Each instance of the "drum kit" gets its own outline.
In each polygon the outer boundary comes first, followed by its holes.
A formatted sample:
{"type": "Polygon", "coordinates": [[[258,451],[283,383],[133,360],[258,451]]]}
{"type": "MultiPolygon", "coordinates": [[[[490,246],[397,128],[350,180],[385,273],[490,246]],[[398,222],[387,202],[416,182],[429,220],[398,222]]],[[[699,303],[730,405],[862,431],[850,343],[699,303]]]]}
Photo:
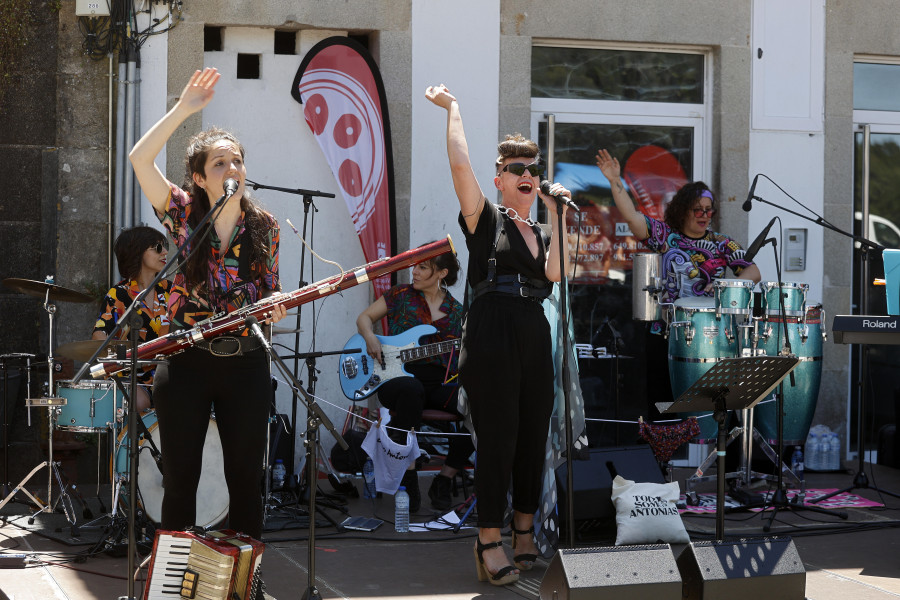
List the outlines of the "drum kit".
{"type": "MultiPolygon", "coordinates": [[[[113,380],[67,380],[53,381],[53,319],[57,309],[52,301],[89,302],[94,300],[91,296],[53,284],[51,277],[43,282],[20,279],[4,279],[4,286],[15,291],[44,299],[44,307],[50,316],[49,374],[48,389],[55,392],[52,397],[26,398],[27,408],[39,406],[48,408],[48,457],[0,501],[0,509],[19,493],[26,495],[39,508],[30,518],[42,512],[53,512],[56,506],[51,497],[53,476],[58,483],[59,495],[57,503],[61,502],[74,534],[78,529],[69,493],[75,486],[64,485],[58,462],[54,461],[53,439],[55,431],[98,435],[97,477],[99,498],[101,434],[108,434],[109,458],[108,473],[112,484],[110,513],[96,520],[124,518],[119,509],[120,504],[127,507],[130,472],[128,454],[130,435],[126,419],[128,403],[120,382],[113,380]],[[44,466],[49,467],[47,502],[43,502],[25,488],[26,482],[44,466]]],[[[139,462],[137,487],[140,505],[148,517],[156,523],[160,522],[163,491],[162,474],[159,464],[161,449],[155,410],[148,410],[139,416],[139,462]]],[[[211,415],[203,456],[203,466],[197,496],[197,525],[209,527],[221,522],[227,513],[228,495],[222,472],[222,447],[214,415],[211,415]]],[[[84,340],[61,345],[55,349],[57,355],[81,361],[89,360],[104,341],[84,340]]],[[[8,379],[8,362],[26,360],[29,396],[31,388],[30,379],[32,354],[0,355],[0,367],[8,379]]],[[[9,398],[4,397],[4,437],[9,455],[8,416],[10,412],[9,398]]],[[[127,342],[113,341],[108,345],[106,362],[116,362],[116,348],[127,342]]],[[[4,484],[8,479],[8,463],[4,475],[4,484]]],[[[91,527],[93,521],[79,527],[91,527]]]]}
{"type": "MultiPolygon", "coordinates": [[[[809,431],[817,403],[822,367],[825,313],[821,304],[808,303],[809,285],[805,283],[764,281],[759,283],[759,292],[754,293],[757,286],[753,281],[738,279],[720,279],[713,282],[712,297],[681,297],[672,304],[659,303],[662,281],[657,263],[660,255],[645,253],[635,256],[635,280],[633,304],[635,319],[664,322],[668,344],[669,372],[673,398],[677,399],[721,359],[751,356],[774,356],[784,354],[787,348],[801,361],[796,369],[795,385],[783,384],[783,445],[803,444],[809,431]]],[[[754,431],[754,422],[758,430],[758,438],[773,445],[778,443],[776,402],[773,394],[753,408],[741,412],[742,433],[749,437],[754,431]]],[[[709,413],[677,413],[682,417],[697,416],[701,433],[691,442],[707,444],[716,442],[717,424],[709,413]]],[[[748,474],[752,443],[745,437],[743,460],[748,474]]]]}

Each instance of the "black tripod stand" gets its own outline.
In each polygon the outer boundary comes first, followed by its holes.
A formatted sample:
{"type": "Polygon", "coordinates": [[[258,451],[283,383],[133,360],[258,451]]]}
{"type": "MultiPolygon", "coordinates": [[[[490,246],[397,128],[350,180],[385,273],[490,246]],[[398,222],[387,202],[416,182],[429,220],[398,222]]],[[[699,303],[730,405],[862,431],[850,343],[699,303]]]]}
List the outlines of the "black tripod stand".
{"type": "Polygon", "coordinates": [[[348,444],[335,429],[333,424],[316,402],[315,397],[309,394],[303,389],[302,385],[287,367],[279,355],[275,352],[262,332],[255,317],[251,316],[245,320],[246,327],[258,338],[276,366],[289,381],[296,393],[302,396],[307,409],[306,459],[308,494],[309,535],[308,540],[308,583],[302,598],[306,600],[322,600],[315,583],[315,528],[318,450],[319,442],[319,426],[324,425],[342,449],[347,450],[348,444]]]}
{"type": "MultiPolygon", "coordinates": [[[[857,470],[851,485],[813,500],[813,504],[856,489],[868,489],[895,497],[900,499],[900,494],[885,490],[871,484],[865,471],[865,450],[864,429],[865,403],[867,399],[868,360],[869,344],[860,344],[860,374],[859,393],[857,405],[857,470]]],[[[867,282],[869,275],[868,264],[871,250],[865,245],[861,245],[859,249],[861,281],[861,291],[860,314],[867,310],[868,304],[867,282]]]]}
{"type": "Polygon", "coordinates": [[[758,356],[754,357],[730,358],[720,360],[674,402],[660,402],[655,405],[661,413],[711,411],[718,425],[717,451],[716,541],[724,540],[725,459],[728,434],[725,422],[728,410],[740,410],[752,407],[771,392],[798,364],[799,358],[783,356],[775,357],[758,356]]]}

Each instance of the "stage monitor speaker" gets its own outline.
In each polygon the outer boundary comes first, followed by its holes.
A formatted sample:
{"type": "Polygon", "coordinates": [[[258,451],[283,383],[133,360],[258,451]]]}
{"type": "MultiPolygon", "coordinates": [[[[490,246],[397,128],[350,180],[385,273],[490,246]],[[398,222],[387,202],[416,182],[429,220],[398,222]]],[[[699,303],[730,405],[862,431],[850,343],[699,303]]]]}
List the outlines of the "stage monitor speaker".
{"type": "Polygon", "coordinates": [[[625,598],[629,600],[680,600],[682,596],[682,582],[674,556],[668,545],[656,544],[629,546],[568,549],[559,550],[551,560],[540,586],[540,600],[609,600],[625,598]]]}
{"type": "Polygon", "coordinates": [[[757,539],[743,539],[735,541],[692,542],[678,557],[677,564],[684,582],[684,599],[689,600],[758,600],[764,598],[783,600],[804,600],[806,579],[804,566],[791,539],[786,537],[772,537],[757,539]]]}
{"type": "MultiPolygon", "coordinates": [[[[576,521],[597,520],[606,520],[615,517],[615,509],[611,499],[612,480],[617,473],[627,479],[639,482],[664,483],[662,472],[648,445],[612,448],[589,448],[589,460],[573,460],[573,475],[574,517],[576,521]]],[[[560,521],[566,523],[567,497],[567,468],[565,464],[556,469],[559,513],[560,521]]]]}

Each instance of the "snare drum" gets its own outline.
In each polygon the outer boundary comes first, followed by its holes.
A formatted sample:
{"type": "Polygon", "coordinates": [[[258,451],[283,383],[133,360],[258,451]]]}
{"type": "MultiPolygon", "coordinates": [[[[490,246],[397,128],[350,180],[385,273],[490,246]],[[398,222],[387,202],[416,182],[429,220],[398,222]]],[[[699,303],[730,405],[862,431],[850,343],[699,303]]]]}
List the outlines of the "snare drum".
{"type": "MultiPolygon", "coordinates": [[[[196,506],[196,525],[208,528],[221,522],[228,513],[229,495],[224,477],[222,445],[215,419],[211,417],[207,431],[203,452],[201,475],[197,491],[196,506]]],[[[163,494],[163,476],[150,451],[149,444],[143,436],[139,440],[138,486],[140,502],[148,516],[156,523],[160,523],[163,494]]],[[[110,471],[113,481],[116,473],[127,476],[130,468],[128,459],[129,433],[126,426],[122,431],[117,441],[115,453],[110,465],[110,471]]],[[[142,416],[143,422],[159,452],[164,452],[160,439],[155,411],[149,411],[142,416]]],[[[122,486],[121,498],[127,503],[127,486],[122,486]]]]}
{"type": "MultiPolygon", "coordinates": [[[[801,445],[805,443],[817,405],[822,369],[825,312],[819,303],[806,308],[805,318],[787,317],[788,338],[792,352],[801,360],[794,371],[795,386],[791,386],[789,377],[783,381],[784,406],[783,435],[785,445],[801,445]]],[[[764,403],[755,406],[755,424],[764,438],[771,443],[777,443],[777,417],[776,404],[773,395],[769,395],[764,403]]],[[[761,346],[769,356],[779,355],[784,339],[784,323],[779,316],[766,318],[761,346]]]]}
{"type": "MultiPolygon", "coordinates": [[[[735,317],[727,314],[716,315],[715,298],[703,297],[690,297],[677,299],[674,304],[674,320],[669,326],[668,350],[669,358],[669,372],[673,396],[675,400],[690,387],[722,358],[731,358],[737,356],[736,328],[735,317]]],[[[699,419],[701,429],[700,440],[714,440],[717,435],[718,424],[711,418],[699,419]]],[[[679,413],[680,417],[707,415],[712,415],[710,411],[696,413],[679,413]]]]}
{"type": "Polygon", "coordinates": [[[754,282],[750,280],[740,279],[719,279],[714,281],[715,304],[718,312],[722,314],[748,315],[752,313],[753,294],[754,282]]]}
{"type": "Polygon", "coordinates": [[[789,317],[804,317],[806,309],[806,296],[809,289],[809,284],[794,282],[782,282],[781,287],[777,282],[767,281],[759,283],[762,291],[762,305],[766,315],[781,315],[779,296],[783,296],[784,300],[785,315],[789,317]]]}
{"type": "Polygon", "coordinates": [[[83,380],[73,384],[71,380],[58,381],[58,396],[66,399],[67,403],[59,408],[58,429],[77,432],[101,432],[110,428],[116,419],[122,406],[122,399],[112,381],[104,380],[97,381],[83,380]]]}

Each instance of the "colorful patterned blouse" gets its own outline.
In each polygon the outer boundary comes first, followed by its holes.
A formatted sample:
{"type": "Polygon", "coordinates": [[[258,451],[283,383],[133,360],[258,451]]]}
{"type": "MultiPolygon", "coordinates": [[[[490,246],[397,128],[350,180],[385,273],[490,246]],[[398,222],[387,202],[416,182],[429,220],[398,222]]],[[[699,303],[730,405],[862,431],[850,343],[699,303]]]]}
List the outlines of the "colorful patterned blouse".
{"type": "MultiPolygon", "coordinates": [[[[244,211],[242,211],[231,237],[226,252],[222,255],[221,248],[222,244],[214,228],[209,234],[212,252],[208,259],[208,281],[196,286],[188,293],[184,275],[180,272],[176,275],[170,296],[168,311],[173,330],[189,328],[216,313],[229,313],[239,308],[255,303],[270,292],[281,291],[278,270],[279,227],[275,218],[264,212],[269,224],[268,232],[269,252],[264,271],[253,280],[243,280],[238,270],[242,236],[246,232],[244,211]]],[[[165,213],[156,215],[180,248],[193,230],[187,221],[192,209],[192,196],[175,185],[170,183],[170,192],[165,213]]]]}
{"type": "MultiPolygon", "coordinates": [[[[433,322],[430,309],[423,293],[415,289],[409,283],[392,287],[383,295],[388,309],[388,334],[393,336],[400,334],[415,326],[423,324],[432,324],[438,331],[434,334],[421,339],[422,345],[460,338],[462,331],[462,305],[447,291],[439,309],[445,316],[433,322]]],[[[415,364],[437,364],[446,368],[451,355],[447,353],[419,361],[415,364]]],[[[453,360],[450,372],[451,376],[457,372],[458,349],[452,353],[453,360]]]]}
{"type": "MultiPolygon", "coordinates": [[[[156,284],[154,291],[147,295],[137,312],[141,318],[140,341],[145,342],[155,339],[168,333],[170,324],[166,309],[169,299],[172,283],[166,280],[162,280],[156,284]]],[[[109,290],[104,300],[104,311],[99,317],[95,324],[93,332],[101,331],[108,336],[112,333],[120,318],[132,303],[142,289],[136,280],[122,280],[109,290]]],[[[142,384],[152,384],[155,367],[146,365],[138,376],[138,382],[142,384]]]]}
{"type": "Polygon", "coordinates": [[[672,228],[664,222],[645,216],[649,237],[642,241],[648,248],[663,255],[662,270],[666,277],[661,302],[672,302],[680,297],[703,296],[713,296],[712,290],[708,292],[703,291],[709,283],[726,275],[726,267],[730,267],[736,276],[753,263],[744,259],[745,252],[737,242],[722,234],[710,231],[700,238],[691,238],[672,228]]]}

